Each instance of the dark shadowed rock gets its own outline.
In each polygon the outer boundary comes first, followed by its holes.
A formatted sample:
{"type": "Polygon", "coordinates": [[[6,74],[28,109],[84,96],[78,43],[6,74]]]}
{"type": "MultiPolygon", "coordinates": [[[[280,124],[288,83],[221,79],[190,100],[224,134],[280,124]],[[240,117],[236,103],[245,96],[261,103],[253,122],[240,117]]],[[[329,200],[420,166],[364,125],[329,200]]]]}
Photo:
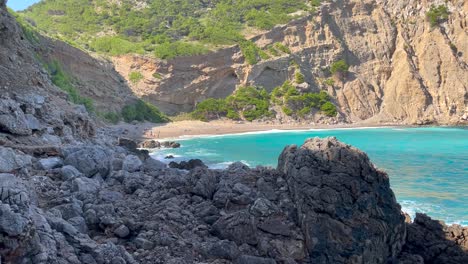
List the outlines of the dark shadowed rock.
{"type": "Polygon", "coordinates": [[[174,162],[170,162],[169,165],[170,168],[174,168],[184,170],[191,170],[198,167],[202,167],[207,168],[207,166],[199,159],[192,159],[188,161],[181,161],[180,163],[174,162]]]}
{"type": "Polygon", "coordinates": [[[410,263],[410,260],[419,258],[424,260],[425,263],[442,263],[447,264],[468,263],[468,227],[463,227],[459,225],[446,226],[443,222],[432,219],[426,215],[418,213],[413,223],[407,224],[407,241],[403,249],[401,260],[410,263]]]}
{"type": "Polygon", "coordinates": [[[274,259],[268,258],[257,257],[255,256],[243,255],[234,261],[235,264],[275,264],[277,263],[274,259]]]}
{"type": "Polygon", "coordinates": [[[401,212],[394,195],[390,188],[388,178],[386,174],[376,169],[370,162],[366,154],[352,147],[339,142],[334,138],[320,139],[316,138],[307,140],[302,147],[290,146],[285,148],[279,159],[278,170],[284,173],[288,184],[291,197],[297,209],[298,222],[306,239],[305,244],[312,263],[387,263],[387,261],[396,259],[404,243],[405,235],[404,217],[401,212]]]}

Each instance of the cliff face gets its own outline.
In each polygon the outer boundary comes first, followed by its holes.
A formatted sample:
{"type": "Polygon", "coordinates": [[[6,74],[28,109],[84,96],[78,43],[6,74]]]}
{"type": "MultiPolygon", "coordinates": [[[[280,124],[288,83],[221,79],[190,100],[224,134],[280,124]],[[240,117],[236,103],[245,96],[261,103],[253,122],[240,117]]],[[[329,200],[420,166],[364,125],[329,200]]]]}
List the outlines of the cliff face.
{"type": "Polygon", "coordinates": [[[118,72],[125,76],[132,71],[141,71],[146,79],[132,86],[135,93],[148,99],[168,112],[190,111],[197,102],[209,97],[223,97],[231,93],[237,85],[255,84],[271,90],[292,76],[288,65],[292,59],[298,63],[311,91],[325,89],[332,95],[344,118],[349,122],[367,121],[371,122],[426,123],[430,122],[453,123],[466,121],[468,113],[468,67],[465,59],[468,49],[467,18],[468,4],[462,0],[446,2],[450,12],[449,20],[432,29],[426,18],[426,13],[432,4],[443,4],[443,1],[349,0],[339,0],[324,3],[316,14],[273,29],[252,39],[260,48],[276,42],[281,42],[290,48],[291,54],[262,61],[252,66],[245,65],[240,50],[236,47],[221,50],[210,54],[188,58],[179,58],[165,62],[142,57],[124,56],[113,59],[118,72]],[[350,72],[342,78],[336,78],[333,86],[325,85],[324,80],[331,77],[323,70],[339,59],[344,59],[351,65],[350,72]]]}
{"type": "Polygon", "coordinates": [[[67,96],[50,82],[49,76],[37,59],[35,48],[26,38],[13,17],[7,12],[3,1],[0,6],[0,145],[17,145],[24,144],[30,147],[47,144],[56,145],[80,139],[90,138],[95,132],[93,122],[84,108],[80,106],[72,105],[66,100],[67,96]]]}

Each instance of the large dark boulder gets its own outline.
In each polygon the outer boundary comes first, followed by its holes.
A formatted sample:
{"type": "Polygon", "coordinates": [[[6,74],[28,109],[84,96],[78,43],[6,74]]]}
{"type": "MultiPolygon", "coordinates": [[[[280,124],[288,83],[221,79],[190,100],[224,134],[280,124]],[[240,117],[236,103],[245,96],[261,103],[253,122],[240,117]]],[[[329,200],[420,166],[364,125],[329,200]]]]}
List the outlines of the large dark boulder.
{"type": "Polygon", "coordinates": [[[389,180],[386,174],[376,169],[370,161],[366,154],[333,138],[321,139],[316,138],[307,140],[302,147],[290,146],[285,148],[279,159],[278,170],[284,173],[289,188],[290,194],[297,211],[297,221],[305,237],[306,247],[311,263],[384,263],[396,259],[405,241],[405,228],[404,217],[389,185],[389,180]]]}

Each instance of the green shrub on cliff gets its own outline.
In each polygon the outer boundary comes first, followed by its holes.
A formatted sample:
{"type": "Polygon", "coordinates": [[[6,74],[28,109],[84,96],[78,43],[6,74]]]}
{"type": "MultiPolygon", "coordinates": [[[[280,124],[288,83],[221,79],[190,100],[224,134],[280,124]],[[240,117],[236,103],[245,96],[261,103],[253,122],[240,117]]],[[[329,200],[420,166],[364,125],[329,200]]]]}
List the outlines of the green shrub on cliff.
{"type": "Polygon", "coordinates": [[[330,68],[330,72],[333,74],[340,73],[344,73],[348,71],[350,66],[346,63],[346,61],[342,59],[343,60],[339,60],[333,63],[330,68]]]}
{"type": "Polygon", "coordinates": [[[251,41],[247,40],[243,41],[239,44],[241,51],[246,60],[248,64],[253,65],[257,64],[258,61],[260,56],[259,57],[259,53],[260,49],[256,46],[256,44],[251,41]]]}
{"type": "Polygon", "coordinates": [[[188,56],[199,55],[207,53],[209,50],[202,45],[198,44],[182,42],[178,41],[176,42],[167,42],[160,44],[155,48],[154,53],[156,57],[163,59],[170,59],[181,56],[188,56]]]}
{"type": "Polygon", "coordinates": [[[298,70],[295,74],[295,81],[297,84],[301,84],[305,82],[305,78],[303,74],[299,71],[298,70]]]}
{"type": "Polygon", "coordinates": [[[443,5],[439,5],[439,6],[432,5],[429,10],[426,14],[426,16],[432,28],[436,26],[440,23],[448,19],[449,15],[449,12],[447,6],[443,5]]]}
{"type": "Polygon", "coordinates": [[[337,112],[336,106],[334,105],[330,102],[325,102],[320,108],[320,110],[326,114],[328,116],[332,117],[336,116],[337,112]]]}
{"type": "Polygon", "coordinates": [[[113,56],[116,56],[124,54],[133,53],[141,54],[145,52],[141,44],[132,42],[117,36],[107,36],[99,38],[93,40],[90,45],[91,49],[92,49],[98,52],[109,54],[113,56]]]}
{"type": "Polygon", "coordinates": [[[209,98],[197,104],[195,109],[192,113],[192,117],[199,120],[206,121],[226,116],[228,112],[228,107],[227,109],[226,101],[223,99],[219,99],[209,98]]]}
{"type": "Polygon", "coordinates": [[[155,123],[161,123],[168,122],[169,118],[160,111],[157,107],[142,100],[138,100],[136,103],[128,105],[124,107],[121,112],[122,116],[126,122],[139,121],[147,121],[155,123]]]}
{"type": "Polygon", "coordinates": [[[52,83],[68,94],[70,101],[76,104],[80,104],[86,107],[87,111],[91,113],[95,111],[93,99],[85,97],[80,95],[79,91],[75,87],[73,84],[72,77],[62,69],[61,65],[57,61],[53,61],[45,65],[51,77],[52,83]]]}
{"type": "Polygon", "coordinates": [[[140,72],[131,72],[129,75],[129,79],[133,84],[137,84],[138,83],[145,78],[144,77],[140,72]]]}

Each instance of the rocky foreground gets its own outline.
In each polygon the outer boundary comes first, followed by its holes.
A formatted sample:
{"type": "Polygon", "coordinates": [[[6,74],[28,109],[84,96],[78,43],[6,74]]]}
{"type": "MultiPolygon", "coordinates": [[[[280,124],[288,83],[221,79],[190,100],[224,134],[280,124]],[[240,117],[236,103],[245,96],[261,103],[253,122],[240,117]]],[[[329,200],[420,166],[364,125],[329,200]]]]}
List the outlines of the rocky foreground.
{"type": "Polygon", "coordinates": [[[333,138],[307,140],[302,147],[287,146],[279,158],[277,169],[260,167],[252,169],[240,163],[233,164],[225,170],[210,170],[204,167],[197,167],[189,171],[169,168],[136,149],[131,141],[121,139],[119,147],[112,137],[101,139],[93,142],[59,147],[56,154],[29,155],[11,148],[0,147],[0,252],[3,263],[243,263],[449,263],[468,263],[468,229],[456,225],[449,227],[422,214],[418,215],[413,223],[406,222],[389,184],[388,176],[375,168],[364,153],[333,138]]]}
{"type": "Polygon", "coordinates": [[[210,170],[201,166],[186,170],[171,168],[148,157],[148,153],[137,149],[137,143],[117,138],[108,128],[98,128],[83,107],[70,104],[65,93],[56,88],[35,57],[35,50],[22,34],[21,30],[5,9],[5,0],[0,0],[0,263],[39,264],[84,263],[88,264],[159,263],[177,264],[204,263],[271,264],[279,263],[468,263],[468,229],[455,225],[449,227],[424,215],[418,215],[413,223],[406,222],[390,188],[387,175],[374,167],[365,154],[334,139],[311,139],[301,147],[289,146],[281,154],[277,168],[250,168],[238,162],[223,170],[210,170]]]}

